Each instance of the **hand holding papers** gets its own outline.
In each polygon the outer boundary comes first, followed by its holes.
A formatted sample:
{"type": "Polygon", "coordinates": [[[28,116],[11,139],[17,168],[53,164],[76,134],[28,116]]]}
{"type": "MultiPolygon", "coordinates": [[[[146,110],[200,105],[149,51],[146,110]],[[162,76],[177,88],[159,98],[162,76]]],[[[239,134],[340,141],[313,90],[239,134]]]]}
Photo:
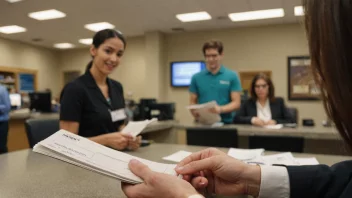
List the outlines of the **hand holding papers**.
{"type": "Polygon", "coordinates": [[[128,122],[127,126],[123,128],[121,132],[124,134],[128,134],[134,137],[138,136],[143,130],[148,125],[151,123],[158,121],[156,120],[158,119],[154,118],[150,120],[138,121],[132,121],[128,122]]]}
{"type": "Polygon", "coordinates": [[[73,164],[80,167],[114,177],[124,182],[134,184],[142,182],[142,180],[131,172],[128,168],[128,164],[131,159],[136,159],[145,164],[154,171],[167,174],[174,175],[176,176],[174,169],[176,165],[159,163],[136,157],[111,149],[79,136],[64,130],[60,130],[48,138],[40,142],[34,146],[33,151],[39,153],[73,164]]]}
{"type": "Polygon", "coordinates": [[[217,122],[221,122],[221,118],[219,114],[217,114],[210,112],[211,109],[216,107],[217,105],[218,104],[214,101],[212,101],[207,103],[196,105],[191,105],[187,107],[187,109],[192,110],[198,114],[199,116],[198,121],[203,124],[211,125],[217,122]]]}

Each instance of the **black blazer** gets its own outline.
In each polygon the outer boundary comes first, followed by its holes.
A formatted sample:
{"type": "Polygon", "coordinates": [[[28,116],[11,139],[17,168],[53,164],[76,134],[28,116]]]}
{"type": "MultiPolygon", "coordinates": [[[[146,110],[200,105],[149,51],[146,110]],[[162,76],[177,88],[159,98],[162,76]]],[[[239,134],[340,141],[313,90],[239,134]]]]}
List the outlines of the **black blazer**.
{"type": "Polygon", "coordinates": [[[289,176],[290,186],[290,198],[303,198],[307,197],[312,198],[352,198],[352,161],[344,161],[346,162],[341,162],[334,165],[331,168],[325,165],[307,166],[297,166],[299,167],[291,166],[293,167],[288,166],[287,168],[289,176]]]}
{"type": "MultiPolygon", "coordinates": [[[[270,101],[270,106],[272,118],[272,120],[275,120],[278,124],[293,123],[295,122],[293,116],[288,110],[286,107],[282,98],[275,98],[275,100],[274,101],[270,101]]],[[[241,105],[240,111],[236,113],[236,115],[234,119],[234,123],[239,124],[251,124],[251,120],[252,118],[257,116],[257,110],[256,101],[252,99],[249,99],[241,105]]]]}

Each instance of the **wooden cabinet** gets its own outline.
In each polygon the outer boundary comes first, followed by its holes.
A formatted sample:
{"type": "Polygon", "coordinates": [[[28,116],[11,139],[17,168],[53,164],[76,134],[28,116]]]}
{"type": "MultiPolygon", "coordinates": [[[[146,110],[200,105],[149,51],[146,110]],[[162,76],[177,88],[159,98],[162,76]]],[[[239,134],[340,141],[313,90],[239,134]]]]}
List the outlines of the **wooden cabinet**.
{"type": "Polygon", "coordinates": [[[0,65],[0,84],[6,87],[7,87],[8,91],[11,92],[21,93],[22,92],[29,92],[36,91],[37,89],[37,70],[27,69],[22,68],[2,67],[0,65]]]}

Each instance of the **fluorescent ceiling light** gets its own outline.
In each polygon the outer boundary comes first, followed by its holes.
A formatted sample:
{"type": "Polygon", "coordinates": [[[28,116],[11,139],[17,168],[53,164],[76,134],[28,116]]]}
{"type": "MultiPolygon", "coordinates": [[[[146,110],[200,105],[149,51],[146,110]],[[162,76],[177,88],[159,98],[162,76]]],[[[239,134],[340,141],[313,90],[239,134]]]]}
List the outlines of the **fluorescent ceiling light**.
{"type": "Polygon", "coordinates": [[[87,39],[79,39],[79,43],[87,45],[91,45],[93,41],[93,39],[89,38],[87,39]]]}
{"type": "Polygon", "coordinates": [[[63,49],[69,49],[74,47],[74,45],[70,43],[56,43],[58,44],[54,44],[55,49],[56,48],[63,49]]]}
{"type": "Polygon", "coordinates": [[[8,1],[10,3],[14,3],[22,1],[23,0],[5,0],[8,1]]]}
{"type": "Polygon", "coordinates": [[[37,12],[33,12],[28,14],[29,17],[38,20],[48,20],[53,19],[62,18],[66,16],[66,14],[60,11],[53,9],[49,9],[51,10],[46,10],[37,12]]]}
{"type": "Polygon", "coordinates": [[[277,9],[263,10],[256,11],[244,12],[239,13],[235,13],[229,14],[229,18],[233,21],[235,22],[240,21],[257,20],[262,19],[275,18],[284,17],[285,14],[283,9],[281,8],[277,9]]]}
{"type": "Polygon", "coordinates": [[[189,13],[181,14],[176,15],[176,18],[183,22],[190,22],[197,21],[210,20],[211,18],[211,16],[206,12],[197,12],[193,13],[189,13]]]}
{"type": "Polygon", "coordinates": [[[115,26],[107,22],[100,22],[98,23],[86,24],[84,27],[89,30],[96,32],[101,31],[99,30],[110,29],[114,29],[115,27],[115,26]]]}
{"type": "Polygon", "coordinates": [[[11,26],[6,26],[0,27],[0,32],[6,34],[11,34],[23,32],[27,31],[26,28],[15,25],[9,25],[11,26]]]}
{"type": "Polygon", "coordinates": [[[303,6],[295,6],[294,8],[294,12],[295,16],[303,16],[304,15],[304,11],[303,6]]]}

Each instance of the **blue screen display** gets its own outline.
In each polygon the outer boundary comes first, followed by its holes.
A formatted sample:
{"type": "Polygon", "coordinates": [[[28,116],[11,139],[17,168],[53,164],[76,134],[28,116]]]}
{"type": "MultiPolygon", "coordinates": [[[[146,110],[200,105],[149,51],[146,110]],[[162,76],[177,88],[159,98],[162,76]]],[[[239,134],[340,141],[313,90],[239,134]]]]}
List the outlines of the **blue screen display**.
{"type": "Polygon", "coordinates": [[[188,62],[172,62],[171,65],[171,86],[176,87],[185,87],[190,85],[192,76],[206,68],[206,64],[204,62],[200,61],[192,61],[188,62]]]}

